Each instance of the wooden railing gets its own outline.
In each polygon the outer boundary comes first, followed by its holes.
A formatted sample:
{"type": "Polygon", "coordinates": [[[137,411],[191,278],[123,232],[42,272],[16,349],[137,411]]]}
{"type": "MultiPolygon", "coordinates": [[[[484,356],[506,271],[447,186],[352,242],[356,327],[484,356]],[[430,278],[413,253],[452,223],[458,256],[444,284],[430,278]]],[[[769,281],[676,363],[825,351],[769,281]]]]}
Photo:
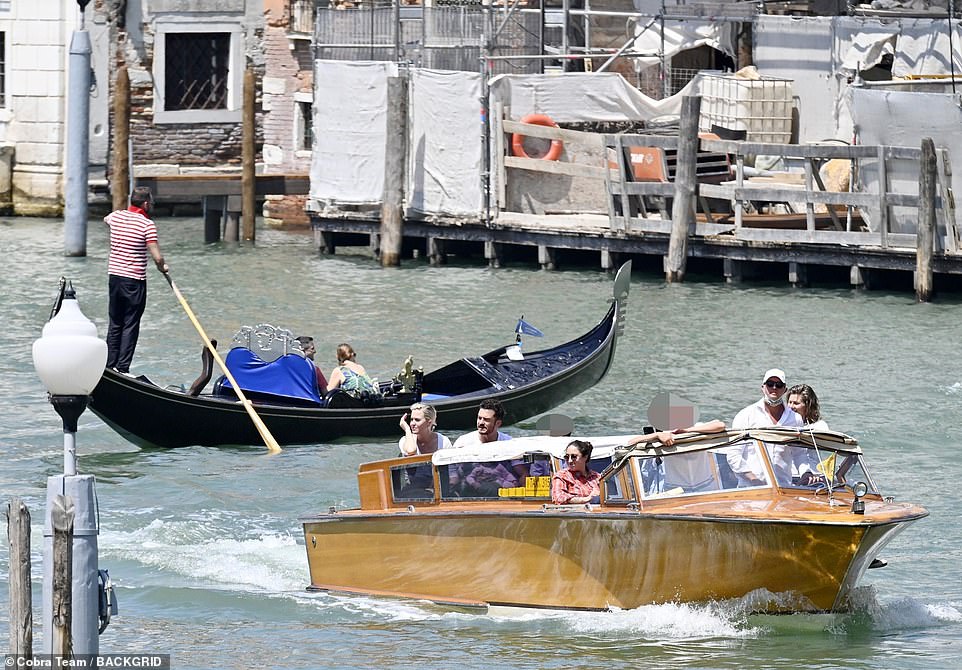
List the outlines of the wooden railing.
{"type": "MultiPolygon", "coordinates": [[[[916,234],[892,232],[892,207],[919,208],[917,182],[913,193],[896,193],[891,190],[888,174],[892,160],[920,162],[920,148],[887,146],[809,145],[787,145],[711,139],[700,139],[700,152],[730,155],[733,163],[732,179],[718,183],[698,183],[698,195],[701,202],[708,198],[731,201],[734,212],[734,222],[719,223],[710,214],[694,226],[693,235],[732,233],[737,239],[782,242],[797,242],[888,247],[916,247],[916,234]],[[877,191],[827,191],[819,176],[818,165],[830,159],[852,160],[856,174],[864,162],[872,162],[877,175],[877,191]],[[745,157],[752,155],[780,156],[804,167],[804,182],[799,188],[753,182],[746,176],[745,157]],[[804,204],[806,228],[796,230],[780,228],[745,227],[745,210],[750,202],[787,202],[804,204]],[[871,231],[853,230],[853,215],[861,209],[874,209],[878,218],[871,231]],[[832,222],[831,230],[816,230],[816,207],[820,205],[826,207],[832,222]],[[844,208],[844,214],[837,213],[837,208],[844,208]]],[[[633,135],[607,135],[604,143],[611,159],[605,175],[612,229],[627,232],[671,232],[671,221],[649,217],[645,203],[674,196],[675,186],[671,181],[633,181],[627,149],[631,147],[657,147],[664,151],[677,150],[679,139],[675,136],[633,135]]],[[[951,185],[951,168],[947,149],[938,149],[936,216],[942,232],[936,239],[936,248],[958,254],[961,248],[951,185]]]]}

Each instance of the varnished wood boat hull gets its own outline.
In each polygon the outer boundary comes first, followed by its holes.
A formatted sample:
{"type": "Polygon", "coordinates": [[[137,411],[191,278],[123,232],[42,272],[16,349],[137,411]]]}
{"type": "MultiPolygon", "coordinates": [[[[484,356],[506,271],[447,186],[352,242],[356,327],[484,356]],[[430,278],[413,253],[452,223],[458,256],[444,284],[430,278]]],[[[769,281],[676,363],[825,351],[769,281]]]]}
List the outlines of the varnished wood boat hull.
{"type": "Polygon", "coordinates": [[[749,608],[759,612],[818,612],[845,609],[846,598],[877,553],[903,526],[922,515],[912,513],[878,522],[818,522],[689,517],[605,512],[548,513],[539,509],[527,512],[334,514],[303,519],[312,588],[426,599],[439,602],[583,609],[634,608],[642,605],[669,602],[699,602],[756,596],[749,608]]]}

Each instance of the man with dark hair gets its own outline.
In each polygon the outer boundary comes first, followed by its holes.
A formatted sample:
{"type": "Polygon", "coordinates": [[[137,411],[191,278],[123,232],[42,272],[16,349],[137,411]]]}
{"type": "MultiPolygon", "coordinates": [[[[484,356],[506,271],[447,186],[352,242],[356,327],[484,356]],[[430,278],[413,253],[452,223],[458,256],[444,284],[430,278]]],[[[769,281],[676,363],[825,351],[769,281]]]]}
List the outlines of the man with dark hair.
{"type": "Polygon", "coordinates": [[[130,199],[130,206],[124,210],[117,210],[103,218],[110,231],[108,273],[109,305],[108,311],[109,325],[107,335],[108,355],[106,367],[128,374],[139,335],[140,321],[146,306],[146,268],[148,252],[159,271],[166,274],[169,269],[159,248],[155,224],[147,215],[152,208],[153,200],[149,187],[135,187],[130,199]]]}
{"type": "Polygon", "coordinates": [[[510,435],[499,431],[505,416],[504,406],[497,399],[485,399],[480,403],[477,418],[477,430],[459,437],[454,443],[453,447],[471,446],[491,442],[511,439],[510,435]]]}
{"type": "Polygon", "coordinates": [[[306,359],[310,360],[314,366],[319,395],[324,396],[327,392],[327,380],[323,372],[315,361],[316,349],[314,338],[309,336],[299,336],[296,338],[299,343],[306,359]]]}

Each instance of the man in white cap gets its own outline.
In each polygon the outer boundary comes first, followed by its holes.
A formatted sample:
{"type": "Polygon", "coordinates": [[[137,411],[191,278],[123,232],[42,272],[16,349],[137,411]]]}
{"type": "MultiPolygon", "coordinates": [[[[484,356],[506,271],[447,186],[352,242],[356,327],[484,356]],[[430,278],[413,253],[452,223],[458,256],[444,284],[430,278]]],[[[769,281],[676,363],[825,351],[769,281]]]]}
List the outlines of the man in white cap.
{"type": "Polygon", "coordinates": [[[732,423],[732,429],[759,428],[773,426],[802,426],[804,422],[801,417],[786,405],[786,375],[782,369],[769,369],[763,377],[761,388],[763,398],[739,411],[732,423]]]}
{"type": "MultiPolygon", "coordinates": [[[[782,369],[769,369],[763,377],[761,387],[763,398],[739,411],[732,423],[733,430],[779,426],[801,427],[804,423],[801,417],[786,405],[786,375],[782,369]]],[[[751,486],[764,484],[763,468],[756,455],[754,445],[749,442],[744,448],[734,447],[726,451],[727,461],[738,480],[740,486],[751,486]]]]}

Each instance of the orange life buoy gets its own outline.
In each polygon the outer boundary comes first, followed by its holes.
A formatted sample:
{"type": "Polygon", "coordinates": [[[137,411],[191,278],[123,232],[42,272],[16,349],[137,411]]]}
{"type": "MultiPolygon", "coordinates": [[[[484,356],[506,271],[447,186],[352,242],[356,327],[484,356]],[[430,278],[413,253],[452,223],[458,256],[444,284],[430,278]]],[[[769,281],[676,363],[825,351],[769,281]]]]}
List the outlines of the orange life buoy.
{"type": "MultiPolygon", "coordinates": [[[[558,128],[557,124],[548,116],[543,114],[529,114],[520,119],[521,123],[558,128]]],[[[551,145],[546,155],[539,157],[543,160],[555,161],[560,158],[563,148],[563,142],[559,139],[551,140],[551,145]]],[[[512,152],[514,156],[528,158],[532,158],[524,151],[523,144],[523,139],[524,135],[520,133],[514,133],[512,136],[512,152]]]]}

